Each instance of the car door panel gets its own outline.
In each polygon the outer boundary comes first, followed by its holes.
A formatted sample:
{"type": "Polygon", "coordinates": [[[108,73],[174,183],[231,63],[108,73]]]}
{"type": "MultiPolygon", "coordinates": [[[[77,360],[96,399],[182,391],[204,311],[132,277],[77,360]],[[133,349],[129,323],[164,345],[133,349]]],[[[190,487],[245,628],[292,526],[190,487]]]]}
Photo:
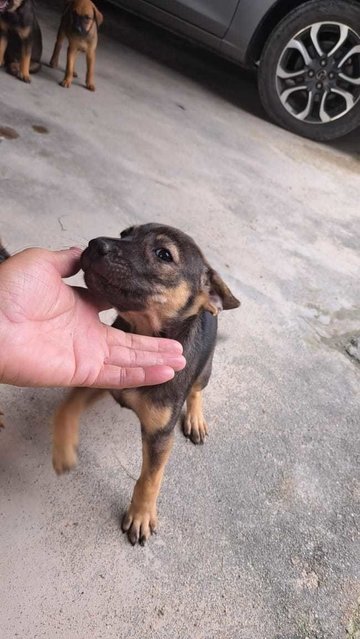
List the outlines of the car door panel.
{"type": "Polygon", "coordinates": [[[229,27],[234,14],[239,3],[239,0],[147,0],[148,4],[158,8],[169,14],[175,16],[183,21],[219,37],[223,36],[229,27]]]}
{"type": "Polygon", "coordinates": [[[108,0],[113,4],[123,8],[132,13],[138,15],[175,33],[177,33],[214,50],[219,51],[223,39],[211,33],[173,15],[151,4],[146,0],[108,0]]]}

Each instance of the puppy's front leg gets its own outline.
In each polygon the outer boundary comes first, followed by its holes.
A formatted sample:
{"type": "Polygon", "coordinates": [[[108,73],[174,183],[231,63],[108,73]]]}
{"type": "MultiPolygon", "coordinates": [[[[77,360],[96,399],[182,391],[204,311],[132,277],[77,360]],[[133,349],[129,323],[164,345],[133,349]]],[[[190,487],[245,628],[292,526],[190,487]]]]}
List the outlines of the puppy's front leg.
{"type": "Polygon", "coordinates": [[[89,50],[87,53],[86,57],[87,65],[86,84],[86,88],[91,91],[95,91],[94,72],[95,74],[95,50],[89,50]]]}
{"type": "Polygon", "coordinates": [[[67,63],[65,75],[64,79],[59,83],[63,87],[68,88],[71,86],[74,75],[75,65],[78,50],[70,45],[69,45],[67,53],[67,63]]]}
{"type": "Polygon", "coordinates": [[[4,59],[7,46],[8,42],[8,37],[6,32],[4,31],[0,31],[0,67],[4,65],[4,59]]]}
{"type": "Polygon", "coordinates": [[[187,399],[187,405],[185,418],[183,422],[183,431],[185,436],[191,439],[194,444],[201,444],[205,442],[205,439],[208,434],[208,427],[203,415],[202,400],[202,388],[199,383],[195,383],[191,389],[187,399]]]}
{"type": "Polygon", "coordinates": [[[30,28],[26,27],[18,31],[18,34],[21,39],[21,54],[19,68],[16,73],[16,76],[21,80],[27,83],[31,83],[30,74],[30,69],[32,49],[33,44],[31,32],[30,28]]]}
{"type": "Polygon", "coordinates": [[[127,533],[129,540],[133,546],[138,542],[143,545],[150,535],[156,531],[157,523],[157,510],[156,506],[165,467],[171,451],[173,439],[173,431],[166,433],[159,432],[150,434],[146,433],[143,428],[142,435],[142,443],[143,457],[141,474],[136,483],[130,505],[122,520],[122,530],[127,533]]]}
{"type": "Polygon", "coordinates": [[[154,405],[149,401],[139,401],[136,391],[126,391],[126,405],[136,412],[141,422],[142,434],[142,450],[143,454],[141,474],[136,483],[130,505],[122,520],[122,530],[127,533],[129,540],[133,546],[139,541],[142,546],[157,527],[157,514],[156,505],[165,467],[171,451],[173,439],[173,428],[176,418],[171,408],[154,405]]]}
{"type": "Polygon", "coordinates": [[[70,470],[76,465],[77,459],[77,450],[79,439],[79,425],[80,417],[83,411],[106,392],[100,389],[74,388],[58,408],[54,417],[53,442],[53,466],[58,475],[70,470]]]}

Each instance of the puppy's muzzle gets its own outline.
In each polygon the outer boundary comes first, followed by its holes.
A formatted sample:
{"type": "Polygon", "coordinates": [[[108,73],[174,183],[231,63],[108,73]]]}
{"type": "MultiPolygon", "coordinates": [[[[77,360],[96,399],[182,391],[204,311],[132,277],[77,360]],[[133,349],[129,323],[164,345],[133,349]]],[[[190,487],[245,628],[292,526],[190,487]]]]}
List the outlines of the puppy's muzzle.
{"type": "Polygon", "coordinates": [[[88,35],[88,31],[84,24],[83,23],[81,17],[75,12],[73,12],[73,31],[77,34],[82,36],[83,37],[87,35],[88,35]]]}
{"type": "Polygon", "coordinates": [[[90,256],[94,258],[102,257],[108,254],[112,251],[112,243],[110,239],[101,237],[91,240],[89,243],[88,249],[90,256]]]}
{"type": "Polygon", "coordinates": [[[112,263],[120,263],[122,256],[122,251],[119,240],[115,241],[113,238],[100,237],[90,241],[88,246],[82,254],[81,259],[81,268],[85,271],[90,267],[95,268],[96,272],[100,272],[104,269],[108,270],[112,263]]]}

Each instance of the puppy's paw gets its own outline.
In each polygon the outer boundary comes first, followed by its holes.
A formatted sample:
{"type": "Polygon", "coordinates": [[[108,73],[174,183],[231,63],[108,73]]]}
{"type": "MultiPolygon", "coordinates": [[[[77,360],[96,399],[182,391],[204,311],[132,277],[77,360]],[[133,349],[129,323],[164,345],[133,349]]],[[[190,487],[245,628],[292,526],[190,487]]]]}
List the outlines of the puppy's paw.
{"type": "Polygon", "coordinates": [[[54,59],[51,59],[49,63],[49,67],[52,68],[56,68],[54,69],[58,68],[58,60],[54,59]]]}
{"type": "Polygon", "coordinates": [[[53,464],[54,469],[58,475],[62,474],[69,471],[76,466],[77,462],[77,455],[76,448],[72,445],[69,444],[65,446],[60,446],[54,445],[53,450],[53,454],[52,458],[53,464]]]}
{"type": "Polygon", "coordinates": [[[73,80],[64,78],[59,84],[61,86],[65,88],[70,88],[73,80]]]}
{"type": "Polygon", "coordinates": [[[208,427],[204,419],[202,411],[197,412],[196,411],[192,412],[187,412],[183,421],[182,427],[184,435],[188,438],[195,444],[204,444],[205,440],[208,435],[208,427]]]}
{"type": "Polygon", "coordinates": [[[21,73],[23,72],[18,71],[16,75],[17,78],[22,81],[29,84],[31,83],[31,80],[30,75],[26,74],[21,73]]]}
{"type": "Polygon", "coordinates": [[[121,527],[123,532],[126,532],[129,540],[132,545],[139,543],[142,547],[152,534],[156,533],[157,521],[156,506],[150,507],[144,503],[137,506],[131,503],[127,511],[123,517],[121,527]]]}
{"type": "Polygon", "coordinates": [[[95,92],[96,88],[94,84],[88,83],[87,82],[86,87],[89,91],[95,92]]]}

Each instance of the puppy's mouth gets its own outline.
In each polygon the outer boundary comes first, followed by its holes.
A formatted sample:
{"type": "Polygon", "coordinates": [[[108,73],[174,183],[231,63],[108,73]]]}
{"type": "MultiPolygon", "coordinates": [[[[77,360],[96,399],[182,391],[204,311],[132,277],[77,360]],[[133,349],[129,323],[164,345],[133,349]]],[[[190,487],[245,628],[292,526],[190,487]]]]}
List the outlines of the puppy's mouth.
{"type": "Polygon", "coordinates": [[[85,282],[88,288],[97,298],[101,298],[108,304],[120,311],[141,310],[144,306],[144,292],[139,289],[138,285],[135,285],[133,275],[129,266],[125,263],[110,264],[106,258],[92,259],[89,249],[86,249],[81,256],[81,266],[84,272],[84,276],[85,282]]]}
{"type": "Polygon", "coordinates": [[[9,7],[11,2],[11,0],[0,0],[0,13],[4,13],[9,7]]]}

